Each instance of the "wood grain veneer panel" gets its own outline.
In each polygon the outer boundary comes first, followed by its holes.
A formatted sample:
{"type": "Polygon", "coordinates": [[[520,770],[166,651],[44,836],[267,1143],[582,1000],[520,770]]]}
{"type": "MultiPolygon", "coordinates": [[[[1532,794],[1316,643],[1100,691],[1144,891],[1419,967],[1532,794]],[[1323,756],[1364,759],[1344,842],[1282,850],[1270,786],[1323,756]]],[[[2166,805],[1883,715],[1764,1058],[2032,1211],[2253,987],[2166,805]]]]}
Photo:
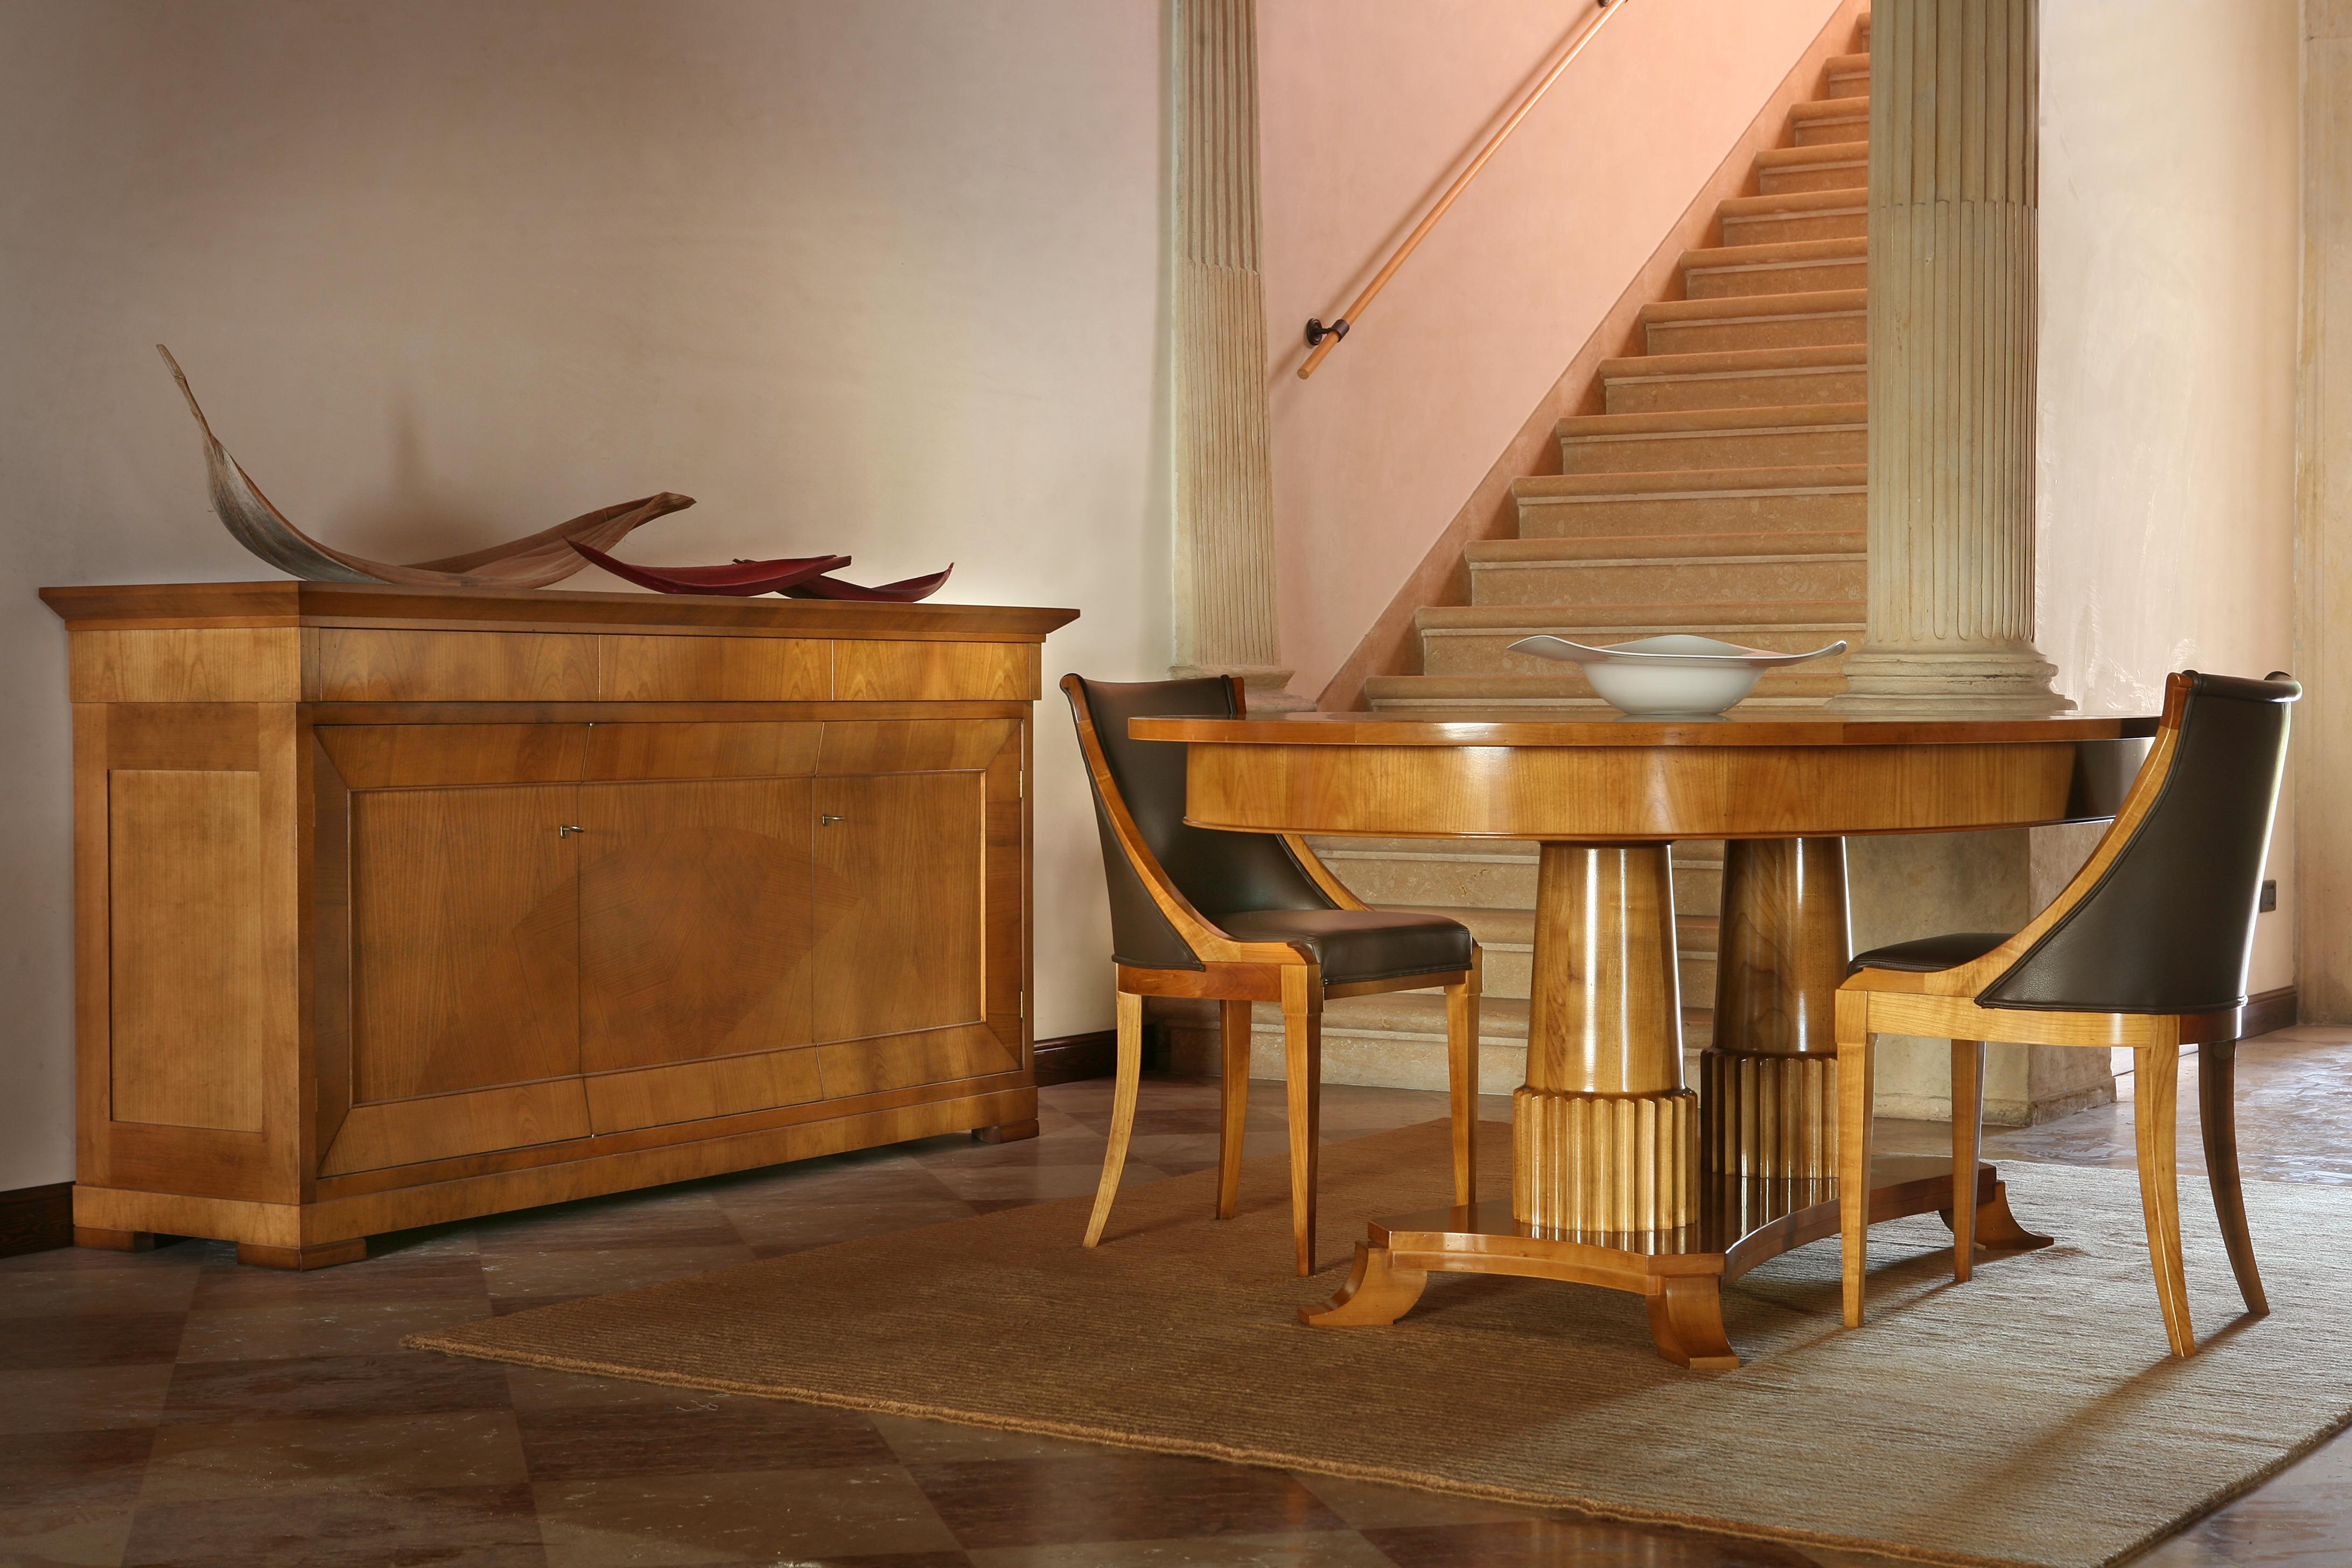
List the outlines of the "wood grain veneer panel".
{"type": "Polygon", "coordinates": [[[584,777],[595,780],[656,780],[804,775],[815,772],[825,726],[818,722],[745,721],[738,722],[597,722],[589,729],[584,777]]]}
{"type": "Polygon", "coordinates": [[[834,644],[833,697],[838,700],[1034,700],[1039,694],[1040,649],[1036,645],[951,642],[840,640],[834,644]]]}
{"type": "Polygon", "coordinates": [[[317,700],[392,701],[593,700],[599,694],[595,637],[577,634],[473,632],[327,627],[307,630],[312,652],[311,696],[317,700]]]}
{"type": "Polygon", "coordinates": [[[77,702],[243,702],[299,700],[301,695],[301,635],[293,627],[169,627],[165,628],[75,632],[69,638],[69,690],[77,702]]]}
{"type": "Polygon", "coordinates": [[[597,638],[600,666],[596,696],[604,700],[740,700],[781,701],[822,700],[831,695],[830,645],[823,641],[785,637],[614,635],[597,638]]]}
{"type": "Polygon", "coordinates": [[[580,1080],[572,1079],[353,1107],[321,1163],[321,1175],[341,1174],[480,1152],[585,1138],[590,1131],[586,1097],[580,1080]]]}
{"type": "Polygon", "coordinates": [[[578,820],[575,785],[366,792],[352,797],[353,1099],[380,1101],[560,1077],[579,1071],[579,931],[576,840],[556,831],[578,820]]]}
{"type": "Polygon", "coordinates": [[[1015,732],[1015,720],[991,721],[828,721],[824,727],[823,752],[817,771],[830,775],[981,769],[988,765],[1015,732]]]}
{"type": "Polygon", "coordinates": [[[1423,746],[1192,744],[1188,759],[1188,819],[1208,826],[1246,830],[1402,836],[1433,834],[1584,841],[1897,833],[2022,826],[2066,821],[2075,759],[2071,742],[2042,744],[1839,746],[1423,746]]]}
{"type": "Polygon", "coordinates": [[[815,1048],[826,1098],[841,1099],[890,1089],[950,1082],[1017,1069],[1018,1053],[1010,1049],[982,1023],[874,1038],[825,1044],[815,1048]]]}
{"type": "Polygon", "coordinates": [[[262,1129],[262,1033],[267,1007],[262,908],[261,780],[258,772],[116,770],[108,785],[109,908],[111,953],[110,1046],[111,1117],[118,1121],[247,1132],[262,1129]]]}
{"type": "Polygon", "coordinates": [[[585,1080],[593,1127],[598,1134],[665,1125],[816,1100],[824,1096],[816,1050],[802,1047],[593,1076],[585,1080]]]}
{"type": "Polygon", "coordinates": [[[581,777],[589,729],[585,724],[536,723],[530,724],[362,725],[320,725],[313,731],[344,783],[352,790],[573,781],[581,777]]]}
{"type": "Polygon", "coordinates": [[[858,1038],[977,1021],[982,1016],[982,789],[978,772],[830,777],[816,781],[815,884],[815,1039],[858,1038]]]}
{"type": "Polygon", "coordinates": [[[593,1073],[803,1045],[812,1038],[812,785],[806,778],[590,784],[580,790],[580,1062],[593,1073]]]}

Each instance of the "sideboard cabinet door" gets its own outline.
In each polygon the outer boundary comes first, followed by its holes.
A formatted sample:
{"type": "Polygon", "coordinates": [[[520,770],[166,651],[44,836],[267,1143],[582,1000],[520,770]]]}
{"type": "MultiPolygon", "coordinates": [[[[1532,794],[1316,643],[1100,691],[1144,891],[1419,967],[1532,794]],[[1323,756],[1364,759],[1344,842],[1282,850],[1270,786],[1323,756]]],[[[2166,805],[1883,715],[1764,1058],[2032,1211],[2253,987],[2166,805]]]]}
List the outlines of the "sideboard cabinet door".
{"type": "Polygon", "coordinates": [[[812,784],[806,777],[595,784],[581,788],[581,1055],[596,1131],[606,1132],[800,1103],[820,1098],[811,1023],[812,784]]]}
{"type": "Polygon", "coordinates": [[[331,1174],[586,1135],[580,1068],[578,837],[558,830],[576,824],[579,787],[567,785],[370,790],[351,795],[352,1108],[330,1144],[321,1172],[331,1174]]]}

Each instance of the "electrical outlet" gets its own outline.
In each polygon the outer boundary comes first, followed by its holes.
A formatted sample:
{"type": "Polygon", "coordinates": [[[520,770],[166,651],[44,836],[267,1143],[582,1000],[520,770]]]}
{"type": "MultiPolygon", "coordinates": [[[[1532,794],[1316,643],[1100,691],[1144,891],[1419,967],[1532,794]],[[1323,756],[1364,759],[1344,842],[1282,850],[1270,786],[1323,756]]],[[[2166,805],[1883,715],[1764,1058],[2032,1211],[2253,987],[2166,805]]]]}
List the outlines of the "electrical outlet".
{"type": "Polygon", "coordinates": [[[2273,912],[2277,907],[2277,885],[2274,879],[2266,879],[2262,883],[2257,912],[2273,912]]]}

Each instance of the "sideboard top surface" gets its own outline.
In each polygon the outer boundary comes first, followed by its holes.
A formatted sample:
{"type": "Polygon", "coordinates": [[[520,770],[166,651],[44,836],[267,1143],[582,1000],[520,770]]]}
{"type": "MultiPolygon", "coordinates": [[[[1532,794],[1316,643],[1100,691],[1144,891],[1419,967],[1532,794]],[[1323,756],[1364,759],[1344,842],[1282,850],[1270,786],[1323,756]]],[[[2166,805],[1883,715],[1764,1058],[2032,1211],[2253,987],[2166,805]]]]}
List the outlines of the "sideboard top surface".
{"type": "Polygon", "coordinates": [[[929,603],[897,604],[645,594],[283,582],[135,584],[44,587],[40,596],[70,628],[201,626],[398,626],[547,630],[624,629],[637,633],[778,635],[940,641],[1035,642],[1078,616],[1075,609],[929,603]]]}

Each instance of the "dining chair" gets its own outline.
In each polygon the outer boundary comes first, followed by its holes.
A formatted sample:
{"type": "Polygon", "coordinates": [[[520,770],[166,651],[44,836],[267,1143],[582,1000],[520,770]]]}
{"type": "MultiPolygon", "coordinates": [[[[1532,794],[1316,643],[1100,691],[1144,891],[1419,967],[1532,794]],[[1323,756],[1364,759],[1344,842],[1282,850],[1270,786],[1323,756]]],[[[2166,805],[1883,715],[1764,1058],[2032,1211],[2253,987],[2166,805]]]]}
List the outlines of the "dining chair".
{"type": "Polygon", "coordinates": [[[1117,987],[1118,1064],[1112,1123],[1102,1175],[1083,1244],[1097,1246],[1111,1212],[1129,1143],[1141,1069],[1142,1004],[1146,995],[1210,998],[1221,1003],[1220,1147],[1216,1216],[1233,1217],[1244,1145],[1253,1002],[1278,1003],[1284,1017],[1293,1226],[1298,1274],[1313,1271],[1322,1011],[1327,999],[1442,985],[1445,989],[1455,1203],[1474,1204],[1481,952],[1466,926],[1440,915],[1368,908],[1333,875],[1301,837],[1202,829],[1185,823],[1186,745],[1129,739],[1127,725],[1134,718],[1244,718],[1246,698],[1238,679],[1215,677],[1139,683],[1092,682],[1072,673],[1063,679],[1094,795],[1109,894],[1117,987]]]}
{"type": "Polygon", "coordinates": [[[2181,1047],[2198,1047],[2200,1099],[2209,1177],[2230,1261],[2249,1311],[2268,1312],[2247,1226],[2237,1165],[2232,1076],[2256,913],[2286,752],[2290,707],[2302,688],[2281,671],[2261,680],[2186,672],[2170,675],[2156,741],[2111,825],[2080,871],[2050,905],[2017,933],[1958,933],[1894,944],[1857,955],[1835,999],[1844,1323],[1855,1328],[1863,1318],[1873,1101],[1873,1034],[1888,1032],[1951,1041],[1955,1280],[1969,1279],[1974,1238],[1985,1040],[2135,1050],[2137,1153],[2145,1223],[2159,1304],[2173,1353],[2186,1358],[2197,1349],[2186,1292],[2175,1164],[2176,1090],[2181,1047]]]}

